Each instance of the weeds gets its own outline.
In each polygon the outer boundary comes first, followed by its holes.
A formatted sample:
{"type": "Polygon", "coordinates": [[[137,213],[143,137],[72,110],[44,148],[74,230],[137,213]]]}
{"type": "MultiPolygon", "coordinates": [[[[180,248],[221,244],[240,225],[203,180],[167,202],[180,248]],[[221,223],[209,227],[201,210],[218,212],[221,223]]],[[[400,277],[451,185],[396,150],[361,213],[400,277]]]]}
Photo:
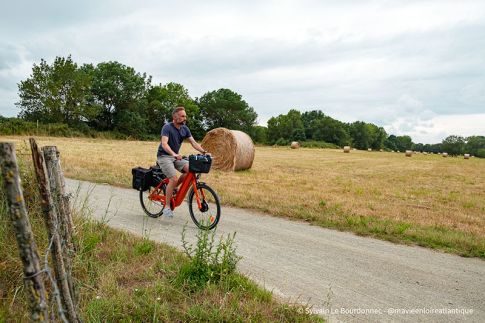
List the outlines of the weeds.
{"type": "Polygon", "coordinates": [[[236,233],[229,234],[225,237],[221,236],[217,244],[214,244],[215,236],[216,231],[198,230],[196,237],[197,241],[195,247],[187,242],[186,237],[186,226],[183,227],[182,234],[182,243],[185,254],[188,256],[189,260],[183,264],[175,280],[175,284],[187,286],[191,290],[198,289],[212,283],[218,283],[235,272],[237,263],[242,258],[236,254],[236,249],[234,245],[235,237],[236,233]]]}

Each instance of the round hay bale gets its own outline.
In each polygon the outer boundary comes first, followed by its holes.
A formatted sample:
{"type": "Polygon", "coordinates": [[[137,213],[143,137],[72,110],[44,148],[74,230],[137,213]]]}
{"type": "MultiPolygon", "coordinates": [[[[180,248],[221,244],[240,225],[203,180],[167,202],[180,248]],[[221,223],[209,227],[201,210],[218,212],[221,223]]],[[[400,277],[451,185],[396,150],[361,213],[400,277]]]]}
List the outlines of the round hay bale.
{"type": "Polygon", "coordinates": [[[464,154],[464,159],[469,159],[470,158],[470,154],[464,154]]]}
{"type": "Polygon", "coordinates": [[[413,153],[411,150],[406,150],[405,153],[406,158],[407,157],[411,157],[413,153]]]}
{"type": "Polygon", "coordinates": [[[384,150],[383,149],[379,149],[379,152],[383,152],[384,150]]]}
{"type": "Polygon", "coordinates": [[[252,167],[255,154],[255,149],[252,139],[244,132],[235,130],[231,130],[224,128],[217,128],[208,132],[202,141],[200,145],[214,157],[212,165],[212,168],[221,170],[230,171],[244,170],[252,167]]]}
{"type": "Polygon", "coordinates": [[[448,153],[444,152],[442,154],[443,157],[448,157],[448,153]]]}
{"type": "Polygon", "coordinates": [[[345,153],[350,153],[350,146],[344,146],[343,151],[345,153]]]}
{"type": "Polygon", "coordinates": [[[292,149],[296,149],[300,148],[300,143],[295,141],[293,141],[290,146],[292,149]]]}
{"type": "Polygon", "coordinates": [[[371,151],[373,150],[370,148],[368,148],[369,153],[371,151]]]}

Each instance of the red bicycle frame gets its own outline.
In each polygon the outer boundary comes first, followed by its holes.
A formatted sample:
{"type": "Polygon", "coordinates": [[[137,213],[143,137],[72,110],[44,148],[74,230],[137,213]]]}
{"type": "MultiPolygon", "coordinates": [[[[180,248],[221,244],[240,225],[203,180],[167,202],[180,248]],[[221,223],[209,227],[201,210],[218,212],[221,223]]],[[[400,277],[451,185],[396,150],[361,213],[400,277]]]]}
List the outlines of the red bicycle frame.
{"type": "MultiPolygon", "coordinates": [[[[186,176],[180,186],[180,188],[176,194],[172,197],[170,205],[171,209],[173,210],[181,204],[190,188],[191,186],[194,192],[199,209],[203,208],[201,202],[197,188],[197,178],[194,172],[188,172],[186,176]]],[[[162,202],[166,207],[166,196],[158,194],[160,187],[164,184],[168,185],[170,179],[166,178],[162,180],[148,197],[151,200],[162,202]]],[[[205,192],[201,191],[203,200],[205,198],[205,192]]]]}

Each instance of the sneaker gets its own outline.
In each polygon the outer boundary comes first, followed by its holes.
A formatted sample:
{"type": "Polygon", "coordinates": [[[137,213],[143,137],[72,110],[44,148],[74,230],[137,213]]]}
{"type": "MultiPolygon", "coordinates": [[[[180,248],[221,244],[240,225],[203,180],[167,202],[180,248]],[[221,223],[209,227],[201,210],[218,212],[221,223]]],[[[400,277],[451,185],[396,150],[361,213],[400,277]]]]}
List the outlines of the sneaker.
{"type": "Polygon", "coordinates": [[[173,211],[169,208],[165,208],[163,211],[163,216],[169,218],[173,218],[173,211]]]}

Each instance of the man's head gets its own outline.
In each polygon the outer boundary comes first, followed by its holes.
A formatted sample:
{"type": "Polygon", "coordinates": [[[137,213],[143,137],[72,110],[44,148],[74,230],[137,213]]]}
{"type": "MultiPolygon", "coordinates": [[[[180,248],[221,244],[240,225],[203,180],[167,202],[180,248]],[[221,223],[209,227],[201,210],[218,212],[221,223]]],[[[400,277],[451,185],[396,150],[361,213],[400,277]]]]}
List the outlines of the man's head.
{"type": "Polygon", "coordinates": [[[182,106],[178,106],[173,110],[172,115],[174,124],[178,125],[182,125],[186,123],[187,116],[186,115],[185,108],[182,106]]]}

